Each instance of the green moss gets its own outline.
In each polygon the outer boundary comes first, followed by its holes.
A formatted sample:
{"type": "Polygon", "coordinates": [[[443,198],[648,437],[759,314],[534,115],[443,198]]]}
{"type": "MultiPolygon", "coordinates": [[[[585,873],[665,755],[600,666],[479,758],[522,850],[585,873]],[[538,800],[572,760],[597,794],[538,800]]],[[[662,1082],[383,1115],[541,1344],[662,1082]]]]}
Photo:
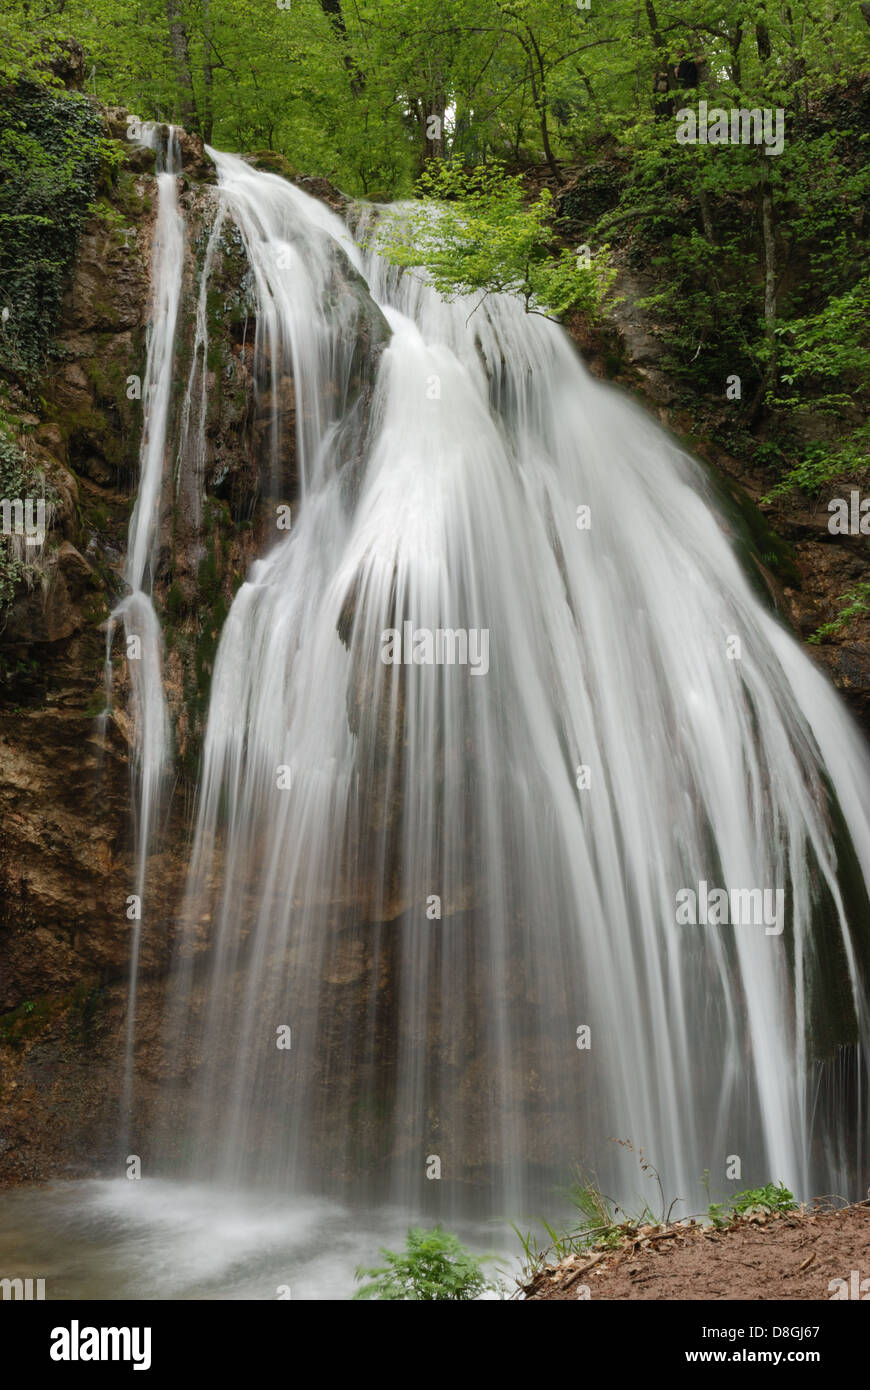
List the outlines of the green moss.
{"type": "MultiPolygon", "coordinates": [[[[126,223],[138,220],[143,210],[147,210],[146,205],[147,199],[140,197],[136,190],[136,176],[128,170],[121,170],[118,174],[112,189],[112,203],[122,214],[126,223]]],[[[118,142],[125,155],[126,151],[122,142],[118,142]]]]}
{"type": "Polygon", "coordinates": [[[49,996],[43,996],[33,1000],[27,1000],[8,1013],[0,1017],[0,1040],[14,1047],[20,1046],[38,1036],[52,1019],[57,1011],[57,1000],[49,996]]]}
{"type": "Polygon", "coordinates": [[[88,1041],[92,1035],[101,1009],[105,1005],[108,995],[106,988],[100,984],[83,981],[76,985],[68,997],[69,1003],[69,1022],[72,1035],[82,1041],[88,1041]]]}
{"type": "Polygon", "coordinates": [[[283,154],[270,150],[260,150],[254,152],[249,158],[254,168],[277,174],[289,180],[295,179],[298,175],[298,171],[283,154]]]}
{"type": "Polygon", "coordinates": [[[105,691],[98,691],[91,696],[83,711],[84,718],[95,719],[101,716],[104,712],[106,708],[106,698],[105,691]]]}
{"type": "Polygon", "coordinates": [[[732,479],[717,470],[704,459],[703,441],[684,435],[680,439],[686,449],[700,459],[709,483],[733,529],[736,547],[742,559],[745,570],[760,597],[769,606],[770,595],[757,570],[757,565],[762,564],[783,583],[799,588],[801,584],[801,576],[795,560],[793,547],[773,531],[764,516],[746,492],[732,479]]]}
{"type": "Polygon", "coordinates": [[[0,1041],[14,1048],[19,1048],[34,1040],[52,1023],[67,1015],[72,1034],[85,1040],[90,1036],[101,1004],[106,998],[105,988],[93,981],[81,981],[69,990],[57,995],[45,995],[23,1002],[0,1018],[0,1041]]]}
{"type": "Polygon", "coordinates": [[[42,364],[60,309],[64,285],[76,251],[79,233],[89,214],[103,168],[114,159],[98,110],[83,96],[52,91],[40,85],[23,82],[4,92],[0,122],[0,302],[14,309],[0,337],[0,364],[22,373],[42,364]]]}
{"type": "Polygon", "coordinates": [[[95,501],[82,510],[81,514],[88,523],[96,530],[100,532],[106,532],[109,526],[109,513],[103,502],[95,501]]]}
{"type": "Polygon", "coordinates": [[[179,764],[186,777],[194,777],[197,770],[201,739],[208,711],[212,674],[222,631],[229,609],[228,593],[236,588],[240,578],[230,573],[229,566],[234,528],[228,503],[210,497],[206,502],[203,520],[206,548],[197,570],[196,622],[194,627],[188,618],[189,608],[179,587],[173,584],[167,594],[166,611],[172,610],[165,631],[167,648],[173,647],[182,658],[185,735],[179,764]]]}
{"type": "Polygon", "coordinates": [[[166,596],[165,605],[165,612],[169,625],[174,626],[186,611],[187,605],[182,589],[177,582],[173,582],[166,596]]]}
{"type": "Polygon", "coordinates": [[[81,612],[86,626],[90,628],[99,627],[109,616],[110,607],[105,597],[101,595],[91,600],[83,602],[81,606],[81,612]]]}
{"type": "Polygon", "coordinates": [[[96,395],[99,399],[115,402],[120,405],[127,402],[126,390],[127,386],[128,366],[117,359],[111,335],[102,335],[98,341],[100,349],[98,355],[81,359],[80,364],[93,387],[96,395]]]}

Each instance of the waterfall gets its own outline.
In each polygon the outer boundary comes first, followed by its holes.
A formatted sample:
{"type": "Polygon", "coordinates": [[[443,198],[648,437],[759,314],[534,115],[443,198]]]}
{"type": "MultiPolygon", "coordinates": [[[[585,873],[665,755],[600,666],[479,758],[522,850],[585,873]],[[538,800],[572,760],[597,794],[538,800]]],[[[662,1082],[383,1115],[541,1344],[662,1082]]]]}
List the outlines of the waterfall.
{"type": "Polygon", "coordinates": [[[124,577],[130,591],[112,612],[107,635],[107,705],[111,698],[111,649],[116,623],[123,622],[135,733],[135,848],[134,893],[138,902],[133,923],[122,1102],[122,1128],[126,1132],[130,1119],[138,966],[142,935],[148,856],[159,808],[161,786],[169,751],[168,717],[162,678],[162,632],[151,598],[153,547],[157,531],[173,382],[174,348],[182,279],[185,231],[177,194],[180,155],[175,127],[169,126],[165,141],[161,127],[150,123],[142,126],[142,143],[156,150],[158,202],[152,262],[152,295],[142,396],[143,422],[140,447],[138,491],[129,526],[128,547],[124,577]]]}
{"type": "MultiPolygon", "coordinates": [[[[629,1139],[655,1163],[666,1193],[698,1211],[699,1177],[739,1156],[744,1182],[784,1181],[802,1196],[856,1186],[866,1085],[870,763],[865,745],[833,689],[756,593],[736,555],[736,540],[702,469],[635,405],[587,373],[563,330],[504,294],[446,304],[421,280],[358,248],[342,220],[288,182],[215,151],[221,212],[241,229],[257,290],[255,360],[260,400],[271,403],[264,487],[295,446],[300,495],[289,534],[279,531],[238,592],[224,628],[212,680],[193,852],[168,1006],[167,1037],[179,1079],[162,1118],[197,1177],[399,1201],[519,1211],[580,1163],[620,1197],[632,1185],[613,1137],[629,1139]],[[358,362],[364,312],[386,343],[367,382],[358,362]],[[724,899],[765,913],[748,922],[722,923],[724,899]],[[295,441],[277,404],[290,377],[295,395],[295,441]],[[679,916],[694,901],[698,924],[679,916]]],[[[153,404],[131,544],[131,600],[152,612],[140,585],[159,485],[158,408],[174,327],[171,284],[182,231],[164,174],[156,284],[163,286],[166,321],[148,354],[153,404]]],[[[156,777],[164,752],[162,703],[140,693],[156,724],[143,738],[142,766],[156,777]]]]}

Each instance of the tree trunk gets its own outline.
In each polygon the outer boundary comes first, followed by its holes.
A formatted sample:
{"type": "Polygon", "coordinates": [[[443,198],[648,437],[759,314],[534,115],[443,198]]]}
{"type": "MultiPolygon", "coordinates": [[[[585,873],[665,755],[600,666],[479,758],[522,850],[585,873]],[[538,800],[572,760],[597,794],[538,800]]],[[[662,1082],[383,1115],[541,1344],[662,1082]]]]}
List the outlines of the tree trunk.
{"type": "Polygon", "coordinates": [[[652,0],[645,0],[645,7],[650,29],[653,44],[655,48],[660,49],[664,46],[662,37],[659,30],[657,16],[653,5],[652,0]]]}
{"type": "Polygon", "coordinates": [[[446,98],[441,95],[431,99],[424,107],[424,160],[442,159],[445,153],[444,130],[444,120],[446,105],[446,98]]]}
{"type": "Polygon", "coordinates": [[[701,217],[705,238],[711,246],[715,245],[715,240],[713,224],[709,201],[706,190],[701,182],[698,189],[698,198],[701,217]]]}
{"type": "Polygon", "coordinates": [[[730,66],[732,80],[739,89],[742,82],[742,69],[740,55],[743,33],[742,23],[738,23],[736,30],[732,34],[730,40],[730,66]]]}
{"type": "Polygon", "coordinates": [[[657,16],[652,0],[645,0],[645,8],[653,46],[656,51],[657,68],[653,76],[653,106],[655,118],[671,118],[675,113],[674,101],[670,94],[674,84],[673,72],[669,61],[664,40],[659,29],[657,16]]]}
{"type": "Polygon", "coordinates": [[[528,50],[532,100],[538,112],[542,144],[546,162],[557,184],[563,185],[565,181],[550,144],[547,113],[546,72],[539,48],[532,32],[527,29],[533,52],[528,50]],[[540,87],[535,79],[535,59],[537,59],[540,75],[540,87]]]}
{"type": "MultiPolygon", "coordinates": [[[[768,355],[762,382],[752,407],[751,417],[754,422],[762,408],[765,395],[775,384],[777,375],[775,326],[777,309],[776,236],[776,222],[769,168],[764,150],[760,151],[761,165],[760,185],[762,234],[764,254],[764,332],[768,355]]],[[[772,50],[769,33],[764,19],[760,17],[755,26],[757,53],[762,64],[765,68],[772,55],[772,50]]]]}
{"type": "Polygon", "coordinates": [[[201,133],[195,100],[190,62],[188,35],[182,19],[181,0],[166,0],[166,12],[169,29],[170,45],[175,72],[178,110],[181,123],[188,131],[201,133]]]}
{"type": "Polygon", "coordinates": [[[321,11],[328,16],[341,43],[342,53],[342,61],[350,79],[350,85],[354,96],[360,96],[365,87],[365,79],[363,74],[355,64],[350,52],[348,35],[341,7],[340,0],[320,0],[321,11]]]}
{"type": "Polygon", "coordinates": [[[762,229],[763,233],[765,278],[764,305],[765,333],[772,350],[775,341],[774,331],[776,316],[776,264],[775,229],[773,201],[769,174],[765,165],[762,177],[762,229]]]}
{"type": "Polygon", "coordinates": [[[213,136],[214,107],[213,100],[213,52],[211,42],[212,30],[210,8],[210,0],[201,0],[203,21],[203,62],[202,66],[203,96],[202,136],[205,143],[210,144],[213,136]]]}
{"type": "MultiPolygon", "coordinates": [[[[775,216],[769,170],[766,163],[762,162],[761,187],[761,216],[764,257],[764,332],[768,355],[762,380],[750,410],[750,423],[754,423],[760,415],[766,394],[775,385],[777,375],[775,326],[777,311],[776,237],[775,216]]],[[[765,157],[762,151],[761,156],[763,162],[765,157]]]]}

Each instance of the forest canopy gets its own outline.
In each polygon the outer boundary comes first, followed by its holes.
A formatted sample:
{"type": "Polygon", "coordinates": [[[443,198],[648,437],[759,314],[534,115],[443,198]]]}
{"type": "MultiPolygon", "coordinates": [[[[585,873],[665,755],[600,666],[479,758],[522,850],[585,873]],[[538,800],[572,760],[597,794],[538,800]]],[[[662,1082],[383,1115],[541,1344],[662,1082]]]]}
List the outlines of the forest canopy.
{"type": "Polygon", "coordinates": [[[0,27],[3,43],[0,72],[7,80],[32,66],[43,47],[73,36],[87,51],[87,89],[105,103],[123,104],[145,117],[179,122],[220,147],[281,151],[306,172],[322,174],[354,194],[407,194],[427,158],[453,154],[472,164],[491,158],[546,163],[558,180],[564,162],[577,162],[604,133],[628,142],[668,108],[675,93],[706,83],[715,85],[723,105],[804,108],[832,85],[868,69],[870,3],[827,0],[738,3],[703,0],[423,0],[7,0],[0,27]]]}
{"type": "MultiPolygon", "coordinates": [[[[737,0],[281,0],[8,0],[0,24],[0,84],[8,93],[1,134],[13,183],[22,173],[15,151],[30,134],[14,118],[32,84],[52,85],[69,39],[84,48],[80,86],[100,104],[124,106],[143,118],[180,123],[217,147],[252,154],[272,150],[300,174],[324,176],[346,193],[379,201],[436,196],[447,209],[441,242],[418,223],[420,257],[445,294],[512,287],[534,306],[557,313],[598,310],[614,263],[645,277],[645,307],[663,344],[662,367],[697,406],[699,394],[723,396],[725,381],[740,380],[740,402],[728,421],[699,422],[735,452],[754,436],[760,461],[772,469],[778,489],[797,483],[812,492],[835,476],[867,466],[870,353],[866,308],[870,300],[870,0],[737,0]],[[756,143],[678,144],[679,112],[703,102],[712,109],[775,112],[785,138],[772,159],[756,143]],[[776,422],[757,442],[761,417],[776,422]]],[[[410,265],[414,249],[399,237],[393,257],[410,265]]]]}

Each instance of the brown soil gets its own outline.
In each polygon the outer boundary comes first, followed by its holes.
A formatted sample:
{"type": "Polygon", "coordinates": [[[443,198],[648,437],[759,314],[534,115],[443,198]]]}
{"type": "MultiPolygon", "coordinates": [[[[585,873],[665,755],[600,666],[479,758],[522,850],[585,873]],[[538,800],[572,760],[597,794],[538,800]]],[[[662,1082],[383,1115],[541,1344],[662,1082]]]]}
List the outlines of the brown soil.
{"type": "Polygon", "coordinates": [[[804,1211],[781,1215],[748,1217],[719,1232],[698,1226],[647,1226],[625,1237],[619,1249],[586,1251],[542,1270],[526,1288],[525,1299],[536,1300],[725,1300],[831,1300],[839,1289],[840,1297],[870,1299],[870,1203],[830,1211],[804,1211]],[[836,1279],[845,1280],[845,1290],[834,1283],[836,1279]]]}

